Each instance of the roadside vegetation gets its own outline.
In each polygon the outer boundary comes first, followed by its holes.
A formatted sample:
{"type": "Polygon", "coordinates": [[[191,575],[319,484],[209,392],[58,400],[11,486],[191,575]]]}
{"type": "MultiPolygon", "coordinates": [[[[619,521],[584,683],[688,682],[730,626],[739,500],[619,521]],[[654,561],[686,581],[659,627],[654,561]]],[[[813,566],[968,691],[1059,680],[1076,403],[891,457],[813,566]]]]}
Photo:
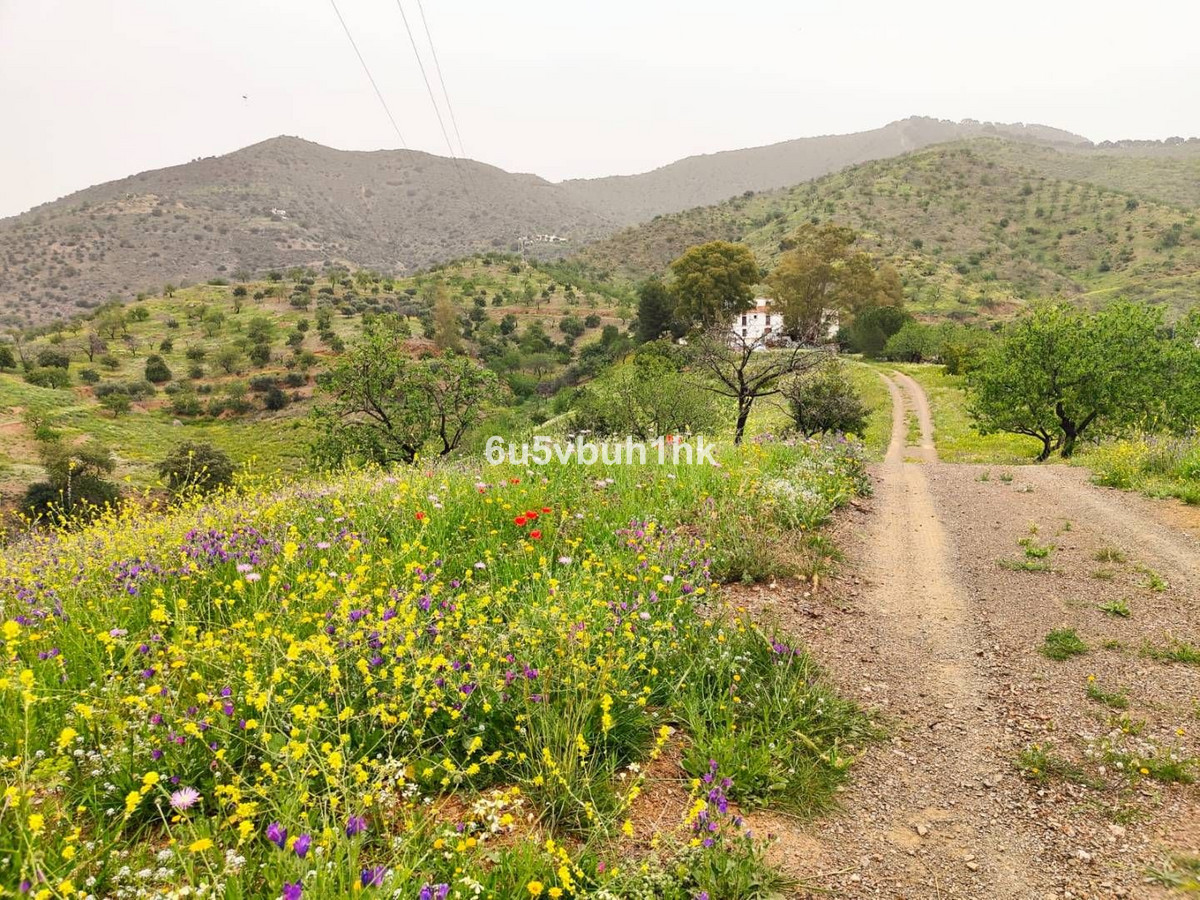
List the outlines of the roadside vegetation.
{"type": "Polygon", "coordinates": [[[719,581],[777,574],[770,547],[799,528],[814,529],[865,486],[861,464],[843,443],[767,442],[723,447],[720,466],[485,468],[463,463],[380,471],[242,492],[226,491],[163,514],[105,512],[93,525],[31,538],[0,555],[0,580],[19,601],[2,624],[0,730],[7,803],[0,815],[2,883],[62,894],[157,890],[180,884],[226,896],[342,897],[353,892],[442,896],[656,896],[767,897],[780,881],[765,864],[763,835],[748,836],[735,809],[766,805],[805,814],[826,807],[872,728],[853,705],[837,697],[802,649],[724,606],[719,581]],[[694,778],[686,802],[659,796],[655,766],[668,756],[694,778]]]}

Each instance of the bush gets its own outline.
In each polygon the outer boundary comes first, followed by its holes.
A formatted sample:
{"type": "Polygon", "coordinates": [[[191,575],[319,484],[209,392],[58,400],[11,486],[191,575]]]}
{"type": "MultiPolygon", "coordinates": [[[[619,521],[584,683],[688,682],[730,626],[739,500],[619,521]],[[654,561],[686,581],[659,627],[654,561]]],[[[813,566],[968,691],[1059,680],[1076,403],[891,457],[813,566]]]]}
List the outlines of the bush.
{"type": "Polygon", "coordinates": [[[145,367],[145,377],[147,381],[157,384],[161,384],[170,381],[173,377],[171,371],[161,356],[155,354],[148,357],[145,367]]]}
{"type": "Polygon", "coordinates": [[[105,508],[116,504],[120,498],[119,488],[110,482],[94,476],[83,476],[73,479],[69,489],[58,487],[48,481],[31,484],[23,496],[21,506],[24,514],[36,521],[52,521],[60,523],[88,521],[105,508]]]}
{"type": "Polygon", "coordinates": [[[96,385],[100,380],[100,375],[95,369],[89,368],[84,368],[78,372],[81,383],[89,385],[96,385]]]}
{"type": "Polygon", "coordinates": [[[204,493],[209,493],[232,483],[235,471],[235,465],[227,454],[207,443],[199,442],[184,442],[175,447],[158,465],[158,471],[171,491],[177,493],[188,490],[204,493]]]}
{"type": "Polygon", "coordinates": [[[58,389],[64,389],[70,387],[71,381],[68,371],[64,368],[56,367],[39,367],[27,371],[24,377],[26,382],[35,386],[58,389]]]}
{"type": "Polygon", "coordinates": [[[56,368],[67,369],[70,364],[70,358],[68,354],[51,348],[40,350],[36,357],[36,363],[38,367],[47,368],[51,367],[56,368]]]}
{"type": "Polygon", "coordinates": [[[171,412],[178,416],[199,416],[205,411],[200,402],[200,398],[190,391],[184,391],[176,395],[171,401],[171,412]]]}
{"type": "Polygon", "coordinates": [[[100,402],[101,406],[115,416],[119,416],[127,413],[131,410],[132,404],[129,395],[122,393],[110,393],[102,398],[100,402]]]}
{"type": "Polygon", "coordinates": [[[784,392],[788,405],[788,411],[798,431],[808,437],[831,432],[852,433],[861,436],[865,430],[868,412],[858,392],[850,380],[843,364],[835,360],[796,377],[785,387],[784,392]]]}
{"type": "Polygon", "coordinates": [[[0,343],[0,369],[11,369],[16,368],[16,356],[11,346],[6,343],[0,343]]]}
{"type": "Polygon", "coordinates": [[[278,386],[272,385],[266,394],[264,401],[264,405],[267,410],[274,411],[279,411],[286,407],[290,402],[290,398],[278,386]]]}

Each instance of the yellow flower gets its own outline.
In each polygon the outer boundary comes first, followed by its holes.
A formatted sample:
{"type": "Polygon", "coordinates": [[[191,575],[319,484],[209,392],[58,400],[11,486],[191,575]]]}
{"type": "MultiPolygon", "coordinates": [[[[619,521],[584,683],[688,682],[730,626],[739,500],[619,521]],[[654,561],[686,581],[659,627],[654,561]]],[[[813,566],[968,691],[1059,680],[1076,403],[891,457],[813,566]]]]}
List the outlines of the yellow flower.
{"type": "Polygon", "coordinates": [[[35,835],[40,834],[44,829],[44,816],[40,814],[31,814],[28,819],[29,830],[35,835]]]}
{"type": "Polygon", "coordinates": [[[145,787],[151,787],[158,783],[160,779],[160,777],[156,771],[146,772],[142,779],[142,782],[145,787]]]}
{"type": "Polygon", "coordinates": [[[76,730],[68,726],[63,728],[58,739],[58,746],[60,750],[64,750],[71,744],[78,734],[76,730]]]}
{"type": "Polygon", "coordinates": [[[538,881],[530,881],[527,885],[527,890],[532,897],[538,897],[544,892],[544,885],[538,881]]]}
{"type": "Polygon", "coordinates": [[[213,841],[208,838],[201,838],[191,843],[188,848],[191,853],[200,853],[210,849],[213,847],[213,841]]]}

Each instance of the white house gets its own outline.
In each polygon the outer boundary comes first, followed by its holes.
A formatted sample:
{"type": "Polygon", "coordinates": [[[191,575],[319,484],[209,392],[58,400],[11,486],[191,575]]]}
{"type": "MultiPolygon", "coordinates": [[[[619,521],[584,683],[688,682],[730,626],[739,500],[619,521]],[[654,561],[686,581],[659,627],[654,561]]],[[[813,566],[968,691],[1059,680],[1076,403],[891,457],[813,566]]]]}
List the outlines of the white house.
{"type": "MultiPolygon", "coordinates": [[[[784,319],[782,312],[775,311],[770,298],[755,298],[753,308],[735,316],[731,326],[731,342],[739,347],[742,342],[761,348],[787,343],[788,339],[783,335],[784,319]]],[[[824,333],[822,341],[829,342],[836,340],[840,325],[840,316],[836,309],[822,309],[821,326],[824,333]]]]}
{"type": "Polygon", "coordinates": [[[783,314],[773,310],[770,298],[755,298],[753,308],[736,315],[731,326],[734,339],[738,338],[748,344],[761,344],[767,342],[771,335],[781,332],[783,327],[783,314]]]}

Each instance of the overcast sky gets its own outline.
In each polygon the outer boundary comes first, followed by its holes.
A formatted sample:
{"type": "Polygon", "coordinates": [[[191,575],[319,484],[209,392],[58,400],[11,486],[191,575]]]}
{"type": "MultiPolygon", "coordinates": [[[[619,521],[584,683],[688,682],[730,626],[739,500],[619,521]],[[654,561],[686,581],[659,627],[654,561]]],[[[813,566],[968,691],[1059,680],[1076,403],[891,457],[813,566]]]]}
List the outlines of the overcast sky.
{"type": "MultiPolygon", "coordinates": [[[[816,0],[659,2],[648,0],[422,0],[468,156],[509,169],[556,179],[644,171],[687,155],[763,144],[796,137],[870,129],[910,115],[1045,123],[1077,132],[1095,140],[1200,135],[1200,2],[1144,0],[1138,4],[1044,0],[997,3],[816,0]]],[[[0,217],[99,182],[230,150],[288,133],[343,149],[392,148],[400,144],[327,0],[0,0],[0,217]]],[[[410,148],[448,153],[394,0],[336,0],[410,148]]],[[[436,90],[438,86],[416,0],[402,0],[436,90]]]]}

